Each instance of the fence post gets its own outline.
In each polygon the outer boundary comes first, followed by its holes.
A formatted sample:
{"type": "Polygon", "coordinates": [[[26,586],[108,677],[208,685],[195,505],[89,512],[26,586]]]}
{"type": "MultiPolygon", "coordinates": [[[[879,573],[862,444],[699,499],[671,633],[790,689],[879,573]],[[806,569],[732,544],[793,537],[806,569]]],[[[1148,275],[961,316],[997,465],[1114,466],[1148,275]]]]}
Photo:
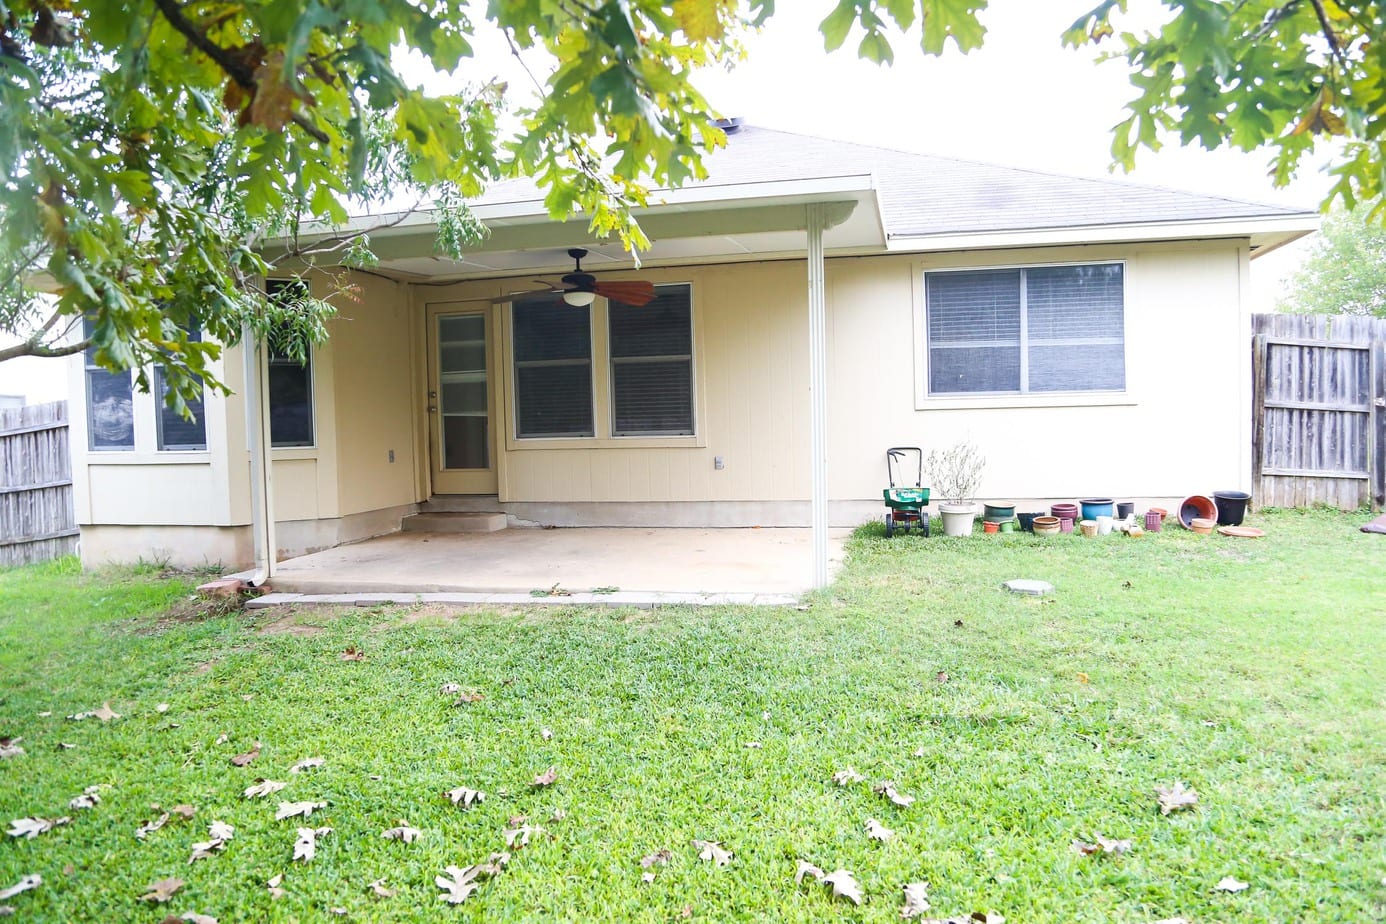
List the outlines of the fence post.
{"type": "Polygon", "coordinates": [[[1256,333],[1253,338],[1253,420],[1252,443],[1252,484],[1251,488],[1253,509],[1259,509],[1263,506],[1261,489],[1264,452],[1265,404],[1266,376],[1267,340],[1265,333],[1256,333]]]}
{"type": "Polygon", "coordinates": [[[1378,511],[1386,504],[1386,337],[1378,325],[1375,337],[1370,341],[1371,345],[1369,365],[1371,382],[1369,395],[1372,411],[1368,426],[1368,463],[1372,509],[1378,511]]]}

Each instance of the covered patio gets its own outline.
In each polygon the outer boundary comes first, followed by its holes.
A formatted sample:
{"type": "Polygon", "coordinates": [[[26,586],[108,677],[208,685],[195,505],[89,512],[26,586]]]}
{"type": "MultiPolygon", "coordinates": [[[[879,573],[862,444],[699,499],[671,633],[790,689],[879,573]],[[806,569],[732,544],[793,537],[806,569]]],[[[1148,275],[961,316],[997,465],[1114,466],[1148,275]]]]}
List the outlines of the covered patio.
{"type": "MultiPolygon", "coordinates": [[[[458,603],[605,602],[628,605],[754,603],[786,605],[814,586],[811,530],[803,528],[726,529],[606,528],[510,528],[495,532],[473,533],[400,532],[279,562],[265,603],[433,600],[458,603]]],[[[841,563],[847,530],[829,530],[829,561],[834,572],[841,563]]]]}

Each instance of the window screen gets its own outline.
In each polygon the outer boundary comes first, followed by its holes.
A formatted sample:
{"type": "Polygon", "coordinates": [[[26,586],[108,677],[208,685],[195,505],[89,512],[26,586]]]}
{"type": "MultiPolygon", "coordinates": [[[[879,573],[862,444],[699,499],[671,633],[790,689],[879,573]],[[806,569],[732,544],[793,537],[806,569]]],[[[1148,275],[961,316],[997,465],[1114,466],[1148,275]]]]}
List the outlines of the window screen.
{"type": "Polygon", "coordinates": [[[926,278],[930,394],[1122,391],[1125,387],[1124,356],[1124,277],[1121,263],[973,272],[929,273],[926,278]]]}
{"type": "Polygon", "coordinates": [[[590,307],[572,307],[550,295],[539,299],[517,300],[512,305],[517,436],[521,438],[594,436],[592,380],[590,307]]]}
{"type": "Polygon", "coordinates": [[[609,322],[613,401],[613,432],[615,436],[654,436],[690,434],[694,432],[692,374],[691,288],[686,285],[658,286],[656,298],[644,307],[635,307],[614,302],[609,303],[609,322]]]}
{"type": "MultiPolygon", "coordinates": [[[[204,402],[201,390],[195,399],[190,399],[185,402],[192,419],[187,419],[179,412],[168,406],[165,400],[168,392],[163,366],[155,366],[155,394],[158,400],[157,436],[158,440],[157,448],[161,451],[193,451],[206,449],[204,402]]],[[[188,340],[195,342],[200,341],[200,331],[194,326],[188,329],[188,340]]]]}
{"type": "MultiPolygon", "coordinates": [[[[267,373],[268,381],[268,399],[271,446],[276,448],[311,447],[315,443],[311,351],[302,364],[270,348],[267,373]]],[[[301,297],[306,291],[303,283],[296,280],[267,280],[266,293],[272,299],[301,297]]]]}
{"type": "MultiPolygon", "coordinates": [[[[113,372],[98,365],[95,360],[96,347],[90,347],[84,352],[87,418],[90,449],[94,451],[132,451],[134,447],[132,376],[129,370],[113,372]]],[[[84,337],[90,338],[93,328],[93,322],[89,319],[84,322],[84,337]]]]}

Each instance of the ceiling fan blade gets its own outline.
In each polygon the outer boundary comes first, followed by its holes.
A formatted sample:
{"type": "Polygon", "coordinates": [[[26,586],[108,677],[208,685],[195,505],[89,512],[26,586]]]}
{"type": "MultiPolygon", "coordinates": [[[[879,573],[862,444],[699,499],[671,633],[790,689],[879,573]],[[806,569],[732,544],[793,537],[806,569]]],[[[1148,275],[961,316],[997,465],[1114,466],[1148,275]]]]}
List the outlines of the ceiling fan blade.
{"type": "Polygon", "coordinates": [[[627,281],[597,281],[593,287],[595,293],[609,300],[636,307],[643,307],[655,299],[655,287],[651,282],[640,280],[629,280],[627,281]]]}

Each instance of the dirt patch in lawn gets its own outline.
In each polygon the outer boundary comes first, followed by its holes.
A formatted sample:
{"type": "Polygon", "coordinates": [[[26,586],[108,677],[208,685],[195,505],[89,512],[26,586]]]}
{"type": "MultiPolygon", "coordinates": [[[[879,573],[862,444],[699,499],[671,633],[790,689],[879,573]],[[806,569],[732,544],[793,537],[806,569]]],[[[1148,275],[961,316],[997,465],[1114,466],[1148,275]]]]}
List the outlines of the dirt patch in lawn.
{"type": "Polygon", "coordinates": [[[333,614],[321,608],[309,610],[294,608],[289,609],[277,618],[261,626],[256,633],[262,635],[287,635],[301,637],[314,637],[326,631],[325,625],[317,624],[325,616],[330,618],[333,614]],[[315,623],[302,622],[302,620],[310,617],[315,623]]]}

